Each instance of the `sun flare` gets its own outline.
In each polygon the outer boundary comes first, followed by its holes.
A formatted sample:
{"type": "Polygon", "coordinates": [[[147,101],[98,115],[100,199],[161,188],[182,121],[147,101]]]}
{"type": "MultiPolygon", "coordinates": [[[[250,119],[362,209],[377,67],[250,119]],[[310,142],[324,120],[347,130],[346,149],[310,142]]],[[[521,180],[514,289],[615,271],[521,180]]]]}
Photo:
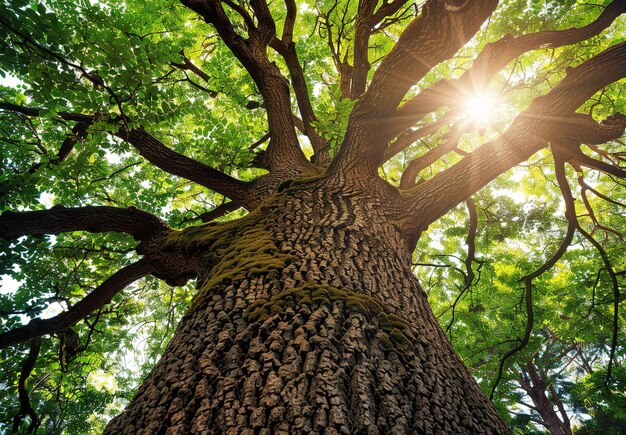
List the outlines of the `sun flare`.
{"type": "Polygon", "coordinates": [[[497,100],[493,95],[487,94],[476,94],[469,97],[465,104],[465,112],[469,119],[478,124],[483,126],[492,122],[497,116],[497,100]]]}

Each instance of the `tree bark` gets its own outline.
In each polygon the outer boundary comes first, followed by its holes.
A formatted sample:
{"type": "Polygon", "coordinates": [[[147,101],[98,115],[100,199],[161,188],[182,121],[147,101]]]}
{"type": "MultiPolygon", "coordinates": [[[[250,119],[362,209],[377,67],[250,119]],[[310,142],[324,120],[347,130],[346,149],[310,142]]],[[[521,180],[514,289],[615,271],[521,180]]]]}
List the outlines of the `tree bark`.
{"type": "Polygon", "coordinates": [[[427,298],[410,270],[412,247],[390,217],[396,213],[392,205],[396,192],[378,179],[360,179],[360,186],[322,178],[296,181],[241,220],[224,224],[208,224],[169,234],[160,241],[163,251],[184,253],[198,269],[198,293],[157,366],[141,386],[126,411],[109,423],[105,433],[170,434],[216,433],[407,433],[502,434],[510,432],[452,349],[428,306],[427,298]]]}
{"type": "Polygon", "coordinates": [[[529,395],[537,412],[540,416],[545,427],[548,428],[552,435],[572,435],[569,419],[552,384],[549,384],[539,375],[531,359],[522,371],[518,382],[523,390],[529,395]],[[549,388],[552,400],[550,400],[546,394],[549,388]],[[561,419],[554,407],[557,406],[561,414],[561,419]]]}

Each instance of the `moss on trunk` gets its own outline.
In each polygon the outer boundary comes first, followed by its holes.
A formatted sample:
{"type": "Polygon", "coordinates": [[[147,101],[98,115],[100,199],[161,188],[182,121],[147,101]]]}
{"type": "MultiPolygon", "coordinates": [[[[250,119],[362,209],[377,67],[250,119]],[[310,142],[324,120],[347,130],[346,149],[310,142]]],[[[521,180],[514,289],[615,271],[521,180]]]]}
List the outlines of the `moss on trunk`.
{"type": "Polygon", "coordinates": [[[431,312],[426,299],[410,269],[411,246],[386,215],[383,199],[325,188],[322,183],[317,189],[292,185],[240,221],[201,226],[170,234],[162,246],[173,255],[193,255],[200,289],[159,364],[141,386],[129,408],[108,425],[107,433],[473,433],[503,434],[508,430],[452,349],[431,312]]]}

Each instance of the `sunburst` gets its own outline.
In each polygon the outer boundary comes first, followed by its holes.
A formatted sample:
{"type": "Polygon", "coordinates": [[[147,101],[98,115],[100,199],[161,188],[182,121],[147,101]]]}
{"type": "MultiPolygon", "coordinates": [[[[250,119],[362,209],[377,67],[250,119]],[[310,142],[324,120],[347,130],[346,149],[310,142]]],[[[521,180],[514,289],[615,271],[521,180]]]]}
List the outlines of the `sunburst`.
{"type": "Polygon", "coordinates": [[[472,94],[464,104],[464,111],[466,115],[470,120],[479,125],[484,127],[493,122],[498,117],[498,99],[493,95],[488,93],[472,94]]]}

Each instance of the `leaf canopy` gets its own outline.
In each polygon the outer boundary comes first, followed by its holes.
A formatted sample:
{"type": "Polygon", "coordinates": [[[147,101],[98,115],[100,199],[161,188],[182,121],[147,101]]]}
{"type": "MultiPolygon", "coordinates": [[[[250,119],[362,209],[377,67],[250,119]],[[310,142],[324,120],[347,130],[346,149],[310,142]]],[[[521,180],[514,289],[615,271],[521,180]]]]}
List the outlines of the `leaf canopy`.
{"type": "MultiPolygon", "coordinates": [[[[0,2],[0,212],[45,210],[54,207],[112,206],[145,210],[178,229],[201,221],[208,212],[233,200],[238,208],[245,200],[223,189],[189,180],[184,172],[172,173],[127,139],[123,132],[146,131],[169,149],[244,183],[255,183],[268,173],[268,165],[258,164],[271,149],[266,95],[219,31],[182,4],[168,0],[41,1],[7,0],[0,2]],[[37,116],[9,109],[18,106],[37,109],[37,116]],[[88,115],[81,122],[71,113],[88,115]]],[[[568,232],[566,188],[558,180],[559,157],[548,147],[500,176],[432,224],[422,233],[414,254],[414,269],[444,330],[487,394],[521,434],[537,429],[538,413],[520,403],[529,401],[520,389],[520,373],[532,362],[557,392],[581,433],[625,425],[624,398],[626,347],[614,337],[626,335],[626,315],[622,309],[626,282],[624,144],[620,138],[584,147],[584,154],[622,169],[611,172],[575,162],[565,166],[566,184],[575,198],[574,210],[579,230],[552,267],[532,279],[527,288],[525,279],[550,261],[568,232]],[[527,290],[532,288],[533,330],[527,335],[527,290]]],[[[66,331],[42,337],[38,360],[29,378],[29,398],[46,433],[99,433],[108,419],[120,411],[159,356],[194,294],[191,285],[173,287],[148,275],[66,331]],[[79,337],[71,349],[70,335],[79,337]]],[[[290,22],[290,2],[269,2],[276,35],[285,35],[290,28],[313,117],[307,118],[288,57],[268,48],[266,60],[292,81],[290,105],[302,151],[308,159],[317,152],[315,143],[328,143],[330,158],[339,154],[354,110],[373,74],[423,7],[423,2],[384,2],[377,7],[402,4],[372,26],[364,55],[359,49],[360,2],[323,0],[296,2],[296,22],[290,22]]],[[[577,66],[606,49],[626,42],[626,20],[620,15],[601,33],[561,46],[544,45],[520,53],[498,71],[488,85],[497,103],[493,116],[481,125],[460,109],[438,106],[402,131],[417,138],[402,146],[403,135],[394,136],[378,174],[396,187],[411,164],[426,155],[436,157],[414,174],[408,186],[417,186],[449,168],[488,141],[500,137],[535,97],[547,94],[577,66]]],[[[138,260],[135,241],[128,234],[76,232],[0,240],[0,324],[4,332],[69,309],[119,269],[138,260]]],[[[504,36],[576,28],[592,23],[611,2],[504,0],[484,25],[451,59],[437,64],[404,96],[405,107],[443,80],[460,80],[481,51],[504,36]]],[[[0,428],[9,430],[19,412],[18,377],[29,351],[28,343],[0,349],[0,428]]],[[[624,80],[604,86],[577,111],[600,121],[624,110],[624,80]]],[[[263,23],[251,1],[234,2],[225,10],[235,36],[244,38],[263,23]]],[[[18,424],[24,431],[31,422],[23,418],[18,424]]],[[[243,215],[240,209],[224,219],[243,215]]]]}

